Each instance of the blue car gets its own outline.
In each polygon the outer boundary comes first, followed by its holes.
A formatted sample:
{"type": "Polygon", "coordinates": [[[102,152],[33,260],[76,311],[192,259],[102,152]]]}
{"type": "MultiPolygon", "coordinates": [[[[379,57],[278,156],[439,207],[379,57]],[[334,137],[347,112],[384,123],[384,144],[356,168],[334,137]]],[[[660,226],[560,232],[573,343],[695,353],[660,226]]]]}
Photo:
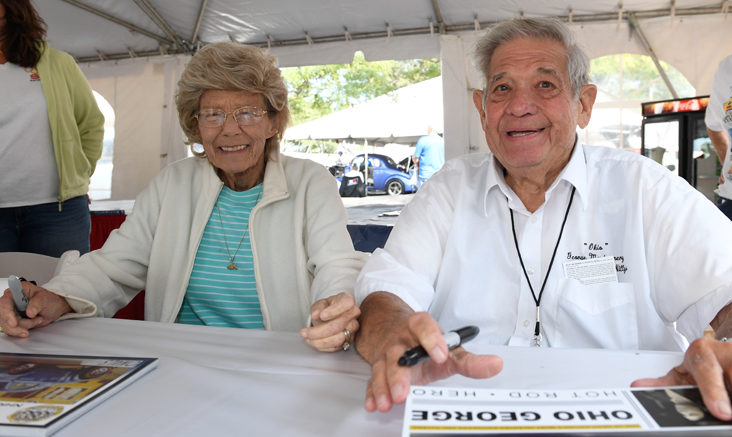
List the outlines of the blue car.
{"type": "MultiPolygon", "coordinates": [[[[366,185],[368,191],[383,191],[391,195],[398,195],[416,191],[416,187],[410,183],[410,174],[400,168],[396,162],[391,158],[385,155],[377,154],[368,154],[369,166],[369,172],[366,185]]],[[[364,172],[364,164],[365,156],[361,154],[353,158],[350,164],[350,170],[355,171],[364,172]]]]}

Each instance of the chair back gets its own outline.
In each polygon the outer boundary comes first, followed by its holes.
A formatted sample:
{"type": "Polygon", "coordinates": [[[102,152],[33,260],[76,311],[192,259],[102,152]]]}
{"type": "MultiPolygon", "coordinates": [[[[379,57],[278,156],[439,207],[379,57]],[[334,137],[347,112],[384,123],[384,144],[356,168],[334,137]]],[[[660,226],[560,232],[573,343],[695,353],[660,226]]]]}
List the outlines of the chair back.
{"type": "Polygon", "coordinates": [[[22,276],[29,280],[36,281],[38,285],[42,285],[48,282],[61,268],[66,266],[79,257],[79,251],[66,251],[60,258],[57,258],[39,254],[22,252],[0,252],[0,278],[6,278],[10,275],[22,276]]]}

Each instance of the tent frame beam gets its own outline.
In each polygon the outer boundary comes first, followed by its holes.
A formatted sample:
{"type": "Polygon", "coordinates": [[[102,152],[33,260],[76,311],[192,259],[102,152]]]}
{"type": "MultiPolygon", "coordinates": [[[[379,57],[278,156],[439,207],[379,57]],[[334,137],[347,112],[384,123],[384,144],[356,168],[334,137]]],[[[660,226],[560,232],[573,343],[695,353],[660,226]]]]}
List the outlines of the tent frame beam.
{"type": "MultiPolygon", "coordinates": [[[[612,21],[617,21],[618,17],[617,13],[572,15],[572,23],[586,23],[612,21]]],[[[719,7],[703,7],[695,8],[675,9],[675,17],[705,15],[713,15],[722,13],[719,7]]],[[[635,12],[636,18],[647,19],[670,16],[672,11],[669,9],[635,12]]],[[[400,30],[392,29],[392,36],[403,36],[425,34],[430,34],[430,26],[426,27],[400,30]]],[[[360,39],[387,38],[388,34],[387,30],[377,32],[351,33],[351,39],[355,40],[360,39]]],[[[466,24],[450,25],[445,25],[445,33],[475,30],[475,21],[466,24]]],[[[279,40],[270,42],[270,46],[288,46],[308,44],[307,39],[294,39],[292,40],[279,40]]],[[[336,35],[338,36],[311,37],[313,43],[320,43],[345,41],[345,35],[336,35]]],[[[484,22],[479,24],[482,29],[491,28],[499,23],[493,22],[484,22]]],[[[267,47],[267,41],[262,42],[252,42],[247,44],[263,47],[267,47]]],[[[569,22],[569,15],[553,17],[565,22],[569,22]]],[[[628,20],[628,12],[623,12],[623,18],[628,20]]]]}
{"type": "Polygon", "coordinates": [[[154,7],[148,0],[133,0],[147,16],[174,42],[178,49],[184,52],[188,52],[182,40],[169,25],[165,19],[154,7]]]}
{"type": "MultiPolygon", "coordinates": [[[[311,37],[309,42],[307,38],[287,40],[272,40],[247,43],[261,48],[284,47],[336,42],[345,42],[347,37],[343,34],[333,36],[319,37],[311,37]]],[[[62,0],[68,3],[73,4],[117,23],[155,38],[169,45],[173,45],[174,43],[138,28],[135,26],[83,5],[74,0],[62,0]]],[[[572,24],[614,21],[618,21],[618,13],[602,13],[596,14],[571,15],[572,24]]],[[[674,17],[709,15],[714,15],[724,13],[719,7],[700,7],[694,8],[675,9],[674,17]]],[[[629,14],[633,13],[636,19],[648,19],[671,16],[671,8],[646,11],[630,12],[622,11],[623,19],[629,20],[629,14]]],[[[429,25],[425,27],[409,29],[391,29],[391,37],[430,34],[431,30],[429,25]]],[[[388,31],[377,31],[379,32],[349,33],[348,40],[386,38],[390,36],[388,31]]],[[[445,32],[475,31],[475,21],[466,24],[444,25],[445,32]]],[[[126,59],[130,57],[129,53],[106,54],[106,59],[126,59]]],[[[80,62],[94,62],[100,60],[95,56],[76,59],[80,62]]],[[[482,22],[479,27],[486,29],[495,26],[497,22],[482,22]]],[[[136,53],[141,57],[159,55],[159,51],[136,53]]],[[[570,15],[553,17],[565,22],[570,22],[570,15]]],[[[201,17],[207,0],[203,0],[199,18],[201,17]]],[[[171,49],[170,54],[183,53],[179,50],[172,51],[171,49]]]]}
{"type": "MultiPolygon", "coordinates": [[[[183,54],[183,52],[177,49],[171,50],[167,50],[163,54],[159,48],[155,50],[140,52],[134,52],[134,57],[129,53],[105,54],[105,60],[116,60],[114,61],[137,58],[145,58],[163,56],[170,56],[183,54]]],[[[75,58],[78,63],[91,63],[100,61],[98,55],[94,56],[75,58]]]]}
{"type": "Polygon", "coordinates": [[[195,46],[197,42],[198,34],[202,20],[207,4],[207,0],[202,0],[196,20],[194,30],[191,37],[190,42],[192,46],[195,46]]]}
{"type": "Polygon", "coordinates": [[[438,0],[432,0],[432,4],[433,10],[435,14],[440,34],[446,34],[446,26],[444,22],[438,2],[438,0]]]}
{"type": "Polygon", "coordinates": [[[135,25],[103,12],[90,6],[81,3],[75,0],[63,0],[64,2],[85,10],[115,23],[123,26],[129,29],[156,40],[164,44],[173,45],[173,42],[139,27],[135,25]]]}
{"type": "Polygon", "coordinates": [[[635,13],[629,12],[627,17],[632,28],[638,36],[640,41],[653,61],[661,77],[675,100],[680,97],[679,96],[662,67],[659,60],[650,44],[646,38],[636,18],[635,13]]]}

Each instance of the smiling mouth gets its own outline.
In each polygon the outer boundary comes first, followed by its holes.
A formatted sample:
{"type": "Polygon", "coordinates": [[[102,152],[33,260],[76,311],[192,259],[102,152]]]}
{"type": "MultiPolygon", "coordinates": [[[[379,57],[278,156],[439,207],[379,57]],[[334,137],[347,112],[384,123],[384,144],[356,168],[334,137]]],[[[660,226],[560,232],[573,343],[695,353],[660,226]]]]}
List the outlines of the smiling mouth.
{"type": "Polygon", "coordinates": [[[245,145],[239,145],[241,146],[224,147],[220,147],[221,150],[226,152],[230,152],[242,150],[249,146],[245,145]]]}
{"type": "Polygon", "coordinates": [[[535,133],[543,131],[545,129],[541,128],[543,129],[532,130],[520,131],[511,131],[507,132],[508,135],[512,137],[521,137],[529,135],[535,133]]]}

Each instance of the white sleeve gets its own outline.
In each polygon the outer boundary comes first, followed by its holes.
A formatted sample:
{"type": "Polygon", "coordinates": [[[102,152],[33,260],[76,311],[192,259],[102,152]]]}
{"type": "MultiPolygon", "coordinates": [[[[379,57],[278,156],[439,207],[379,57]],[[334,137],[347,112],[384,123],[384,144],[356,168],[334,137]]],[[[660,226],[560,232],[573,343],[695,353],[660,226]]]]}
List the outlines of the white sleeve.
{"type": "MultiPolygon", "coordinates": [[[[117,230],[112,231],[102,248],[86,254],[66,268],[43,287],[65,298],[75,311],[86,316],[113,317],[116,312],[128,304],[140,290],[145,288],[152,244],[156,231],[160,208],[160,194],[166,172],[162,171],[136,199],[133,211],[117,230]]],[[[78,317],[76,313],[61,318],[78,317]]]]}
{"type": "Polygon", "coordinates": [[[348,216],[338,192],[332,175],[323,168],[318,169],[306,182],[302,180],[301,184],[307,184],[306,211],[305,219],[307,232],[306,247],[308,256],[307,267],[314,277],[311,286],[311,306],[315,301],[344,292],[353,294],[355,280],[369,255],[355,250],[347,228],[348,216]]]}
{"type": "Polygon", "coordinates": [[[732,222],[718,210],[716,206],[697,191],[678,178],[673,184],[656,184],[656,197],[662,199],[657,208],[647,209],[645,215],[647,238],[646,257],[648,264],[652,299],[659,315],[667,324],[676,322],[676,329],[690,341],[703,335],[704,328],[710,323],[720,310],[732,300],[732,265],[727,242],[732,241],[732,222]]]}
{"type": "Polygon", "coordinates": [[[445,172],[432,177],[419,191],[414,198],[402,211],[384,249],[375,251],[361,272],[356,283],[355,294],[356,300],[359,306],[369,294],[378,291],[385,291],[395,294],[416,311],[427,311],[432,303],[435,292],[435,284],[439,275],[446,244],[452,221],[454,200],[444,179],[448,179],[445,172]]]}

